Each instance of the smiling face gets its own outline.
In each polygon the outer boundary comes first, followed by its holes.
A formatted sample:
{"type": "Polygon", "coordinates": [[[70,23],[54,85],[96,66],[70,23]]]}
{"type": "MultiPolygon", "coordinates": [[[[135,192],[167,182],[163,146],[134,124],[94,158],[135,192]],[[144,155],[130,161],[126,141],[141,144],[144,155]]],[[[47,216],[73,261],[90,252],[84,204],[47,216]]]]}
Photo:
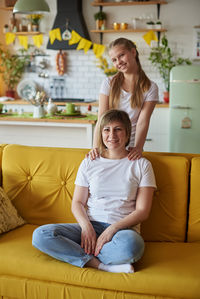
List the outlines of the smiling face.
{"type": "Polygon", "coordinates": [[[117,45],[113,47],[112,47],[109,52],[110,57],[113,63],[113,64],[118,71],[125,73],[132,72],[133,70],[133,68],[137,67],[136,61],[135,59],[136,55],[136,51],[135,48],[130,49],[132,50],[127,49],[122,45],[117,45]]]}
{"type": "Polygon", "coordinates": [[[125,149],[128,138],[126,132],[124,125],[120,122],[116,121],[112,121],[114,122],[109,123],[103,127],[102,132],[102,140],[107,149],[110,150],[116,149],[119,150],[125,149]]]}

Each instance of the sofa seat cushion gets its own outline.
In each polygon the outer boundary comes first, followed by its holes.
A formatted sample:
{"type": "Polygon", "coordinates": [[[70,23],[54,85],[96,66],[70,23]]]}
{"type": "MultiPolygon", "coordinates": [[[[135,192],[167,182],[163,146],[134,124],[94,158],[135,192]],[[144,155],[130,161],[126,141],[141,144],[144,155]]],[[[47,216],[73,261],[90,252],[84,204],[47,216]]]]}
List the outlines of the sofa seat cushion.
{"type": "MultiPolygon", "coordinates": [[[[69,295],[71,289],[81,286],[80,293],[92,289],[98,292],[109,292],[109,298],[115,298],[112,294],[120,293],[123,298],[131,298],[127,295],[134,294],[138,294],[146,298],[151,295],[164,297],[193,299],[198,297],[200,293],[200,261],[199,257],[200,247],[200,243],[189,243],[151,242],[147,242],[144,256],[135,266],[136,272],[133,274],[120,273],[120,274],[109,273],[89,268],[79,268],[56,260],[42,253],[33,247],[31,243],[32,233],[36,226],[28,224],[0,236],[0,287],[4,292],[4,296],[16,297],[15,291],[23,297],[23,293],[30,288],[37,290],[41,284],[37,285],[37,281],[43,282],[46,286],[48,293],[51,293],[51,289],[55,284],[59,284],[64,287],[68,287],[69,295]],[[16,286],[17,290],[12,286],[12,291],[9,287],[9,279],[17,280],[16,286]]],[[[75,298],[69,296],[65,298],[75,298]]]]}

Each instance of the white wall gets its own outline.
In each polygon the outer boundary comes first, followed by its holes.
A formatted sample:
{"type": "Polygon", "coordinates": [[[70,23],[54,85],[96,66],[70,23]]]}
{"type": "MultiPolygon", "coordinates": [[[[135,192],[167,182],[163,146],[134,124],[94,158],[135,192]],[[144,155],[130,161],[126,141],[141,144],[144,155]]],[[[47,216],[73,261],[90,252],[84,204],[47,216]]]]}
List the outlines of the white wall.
{"type": "MultiPolygon", "coordinates": [[[[167,35],[170,45],[175,52],[184,57],[193,58],[193,27],[200,24],[200,0],[168,0],[168,5],[161,5],[160,18],[167,30],[167,35]]],[[[99,87],[104,76],[101,70],[96,67],[96,59],[91,49],[86,55],[83,51],[72,50],[67,52],[67,72],[65,76],[66,82],[66,89],[67,97],[78,98],[82,97],[88,99],[98,99],[99,87]]],[[[132,19],[143,15],[156,17],[156,5],[150,5],[142,6],[108,7],[103,8],[108,17],[107,24],[109,28],[114,21],[129,23],[129,26],[132,26],[132,19]]],[[[144,41],[142,37],[143,33],[127,33],[122,36],[135,40],[139,51],[141,63],[148,76],[158,84],[160,89],[160,101],[162,101],[162,93],[164,89],[162,81],[159,75],[148,60],[150,48],[144,41]]],[[[56,0],[46,0],[50,6],[51,13],[44,18],[41,23],[41,31],[45,33],[43,50],[51,56],[45,58],[48,64],[48,72],[51,77],[57,75],[55,64],[55,57],[57,52],[52,50],[46,51],[46,46],[48,39],[48,32],[51,30],[56,12],[56,0]]],[[[91,6],[91,0],[83,0],[83,12],[86,22],[89,31],[95,28],[94,14],[99,8],[91,6]]],[[[49,79],[40,79],[36,73],[29,74],[25,77],[30,77],[37,82],[39,87],[44,88],[47,92],[49,89],[49,79]]],[[[11,13],[0,10],[0,25],[1,31],[4,24],[6,23],[11,13]]],[[[123,35],[117,33],[115,34],[104,34],[104,45],[116,38],[123,35]]],[[[99,35],[90,32],[91,41],[99,44],[99,35]]],[[[1,32],[0,36],[0,43],[5,43],[4,37],[1,32]]],[[[0,0],[0,6],[4,6],[4,0],[0,0]]],[[[19,47],[18,42],[15,42],[15,48],[19,47]]],[[[37,59],[37,64],[41,58],[37,59]]]]}

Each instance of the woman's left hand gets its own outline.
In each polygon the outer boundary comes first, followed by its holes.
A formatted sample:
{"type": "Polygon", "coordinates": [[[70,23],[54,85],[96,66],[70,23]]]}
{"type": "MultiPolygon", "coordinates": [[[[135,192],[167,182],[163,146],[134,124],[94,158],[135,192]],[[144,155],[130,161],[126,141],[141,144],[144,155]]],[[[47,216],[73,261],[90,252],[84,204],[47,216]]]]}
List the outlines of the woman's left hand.
{"type": "Polygon", "coordinates": [[[136,147],[129,147],[128,149],[129,153],[128,156],[127,156],[129,160],[134,161],[132,160],[140,159],[142,156],[142,150],[141,150],[136,147]]]}
{"type": "Polygon", "coordinates": [[[109,227],[105,229],[103,233],[99,236],[97,240],[96,245],[94,256],[97,256],[105,243],[109,242],[112,238],[114,234],[115,234],[117,230],[115,229],[113,225],[110,225],[109,227]]]}

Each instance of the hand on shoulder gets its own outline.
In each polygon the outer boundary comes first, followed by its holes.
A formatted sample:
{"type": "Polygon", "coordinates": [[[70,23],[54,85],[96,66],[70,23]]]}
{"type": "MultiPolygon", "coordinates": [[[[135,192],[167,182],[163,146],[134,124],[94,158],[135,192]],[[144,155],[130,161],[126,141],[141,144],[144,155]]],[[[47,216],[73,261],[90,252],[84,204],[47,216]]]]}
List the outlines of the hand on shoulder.
{"type": "Polygon", "coordinates": [[[88,154],[86,154],[86,157],[90,157],[91,160],[94,160],[100,156],[99,153],[98,148],[92,148],[88,154]]]}
{"type": "Polygon", "coordinates": [[[132,161],[138,159],[140,159],[142,156],[142,150],[141,150],[136,147],[129,147],[128,149],[129,153],[128,155],[128,159],[132,161]]]}

